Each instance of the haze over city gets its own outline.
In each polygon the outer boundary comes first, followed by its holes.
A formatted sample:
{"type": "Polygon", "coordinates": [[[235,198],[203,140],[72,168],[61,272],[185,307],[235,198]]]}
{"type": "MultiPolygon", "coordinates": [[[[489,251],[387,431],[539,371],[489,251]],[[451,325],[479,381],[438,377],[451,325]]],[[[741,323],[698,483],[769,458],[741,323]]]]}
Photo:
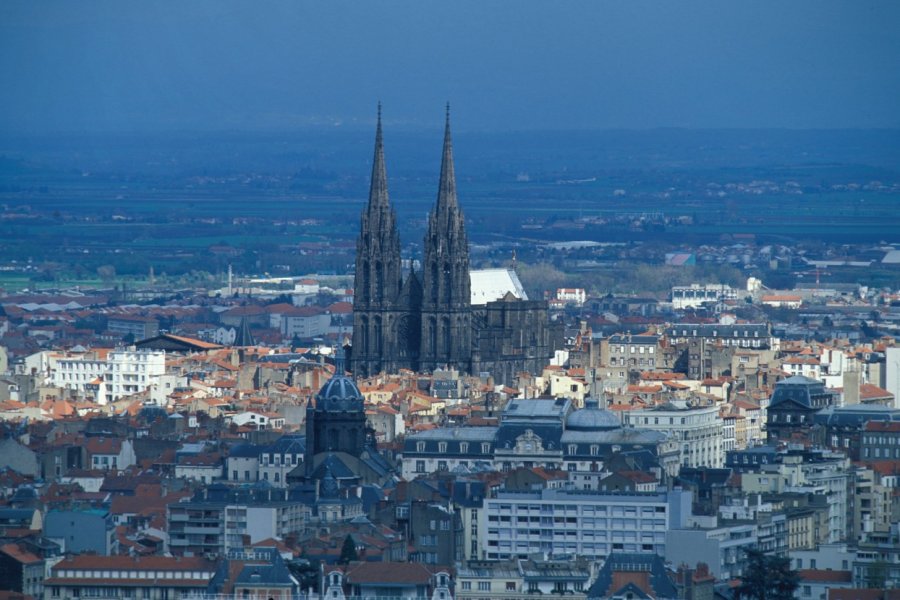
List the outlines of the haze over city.
{"type": "Polygon", "coordinates": [[[896,600],[900,582],[900,101],[900,3],[883,1],[305,2],[11,1],[0,2],[0,600],[547,600],[790,600],[896,600]]]}

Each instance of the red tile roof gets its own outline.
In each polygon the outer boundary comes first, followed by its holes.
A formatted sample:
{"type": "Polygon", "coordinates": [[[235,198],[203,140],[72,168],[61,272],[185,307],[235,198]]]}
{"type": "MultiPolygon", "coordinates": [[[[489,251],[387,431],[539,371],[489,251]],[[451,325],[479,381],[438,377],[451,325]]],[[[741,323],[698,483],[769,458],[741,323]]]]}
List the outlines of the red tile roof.
{"type": "Polygon", "coordinates": [[[800,569],[798,573],[802,581],[817,582],[824,582],[847,583],[852,582],[852,575],[851,571],[835,570],[809,569],[800,569]]]}

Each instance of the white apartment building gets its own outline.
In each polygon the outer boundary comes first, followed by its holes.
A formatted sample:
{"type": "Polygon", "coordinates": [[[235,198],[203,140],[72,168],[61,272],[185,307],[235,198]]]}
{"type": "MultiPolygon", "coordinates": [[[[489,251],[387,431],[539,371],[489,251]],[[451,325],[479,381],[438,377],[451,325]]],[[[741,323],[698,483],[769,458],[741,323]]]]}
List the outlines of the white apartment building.
{"type": "Polygon", "coordinates": [[[55,368],[51,374],[51,381],[53,386],[76,391],[80,395],[95,388],[101,383],[108,369],[108,365],[105,356],[101,357],[94,353],[88,353],[69,356],[57,359],[55,363],[55,368]]]}
{"type": "Polygon", "coordinates": [[[138,393],[149,388],[156,378],[165,374],[165,352],[160,350],[136,350],[132,347],[125,350],[116,350],[109,353],[107,361],[108,369],[105,380],[106,384],[106,401],[115,401],[122,397],[138,393]]]}
{"type": "Polygon", "coordinates": [[[93,397],[98,404],[103,404],[146,390],[158,382],[165,374],[165,352],[160,350],[138,350],[131,348],[110,351],[105,355],[93,352],[58,357],[51,365],[50,380],[54,386],[76,391],[80,395],[93,397]]]}
{"type": "Polygon", "coordinates": [[[674,309],[679,310],[699,307],[708,302],[717,302],[721,300],[732,300],[737,299],[737,290],[726,284],[692,284],[688,286],[674,286],[671,291],[672,303],[674,309]]]}
{"type": "Polygon", "coordinates": [[[545,489],[532,492],[499,491],[496,498],[486,498],[479,519],[479,536],[483,559],[523,558],[533,553],[568,554],[594,560],[603,559],[613,552],[650,552],[665,555],[666,530],[685,526],[691,512],[691,493],[681,489],[649,493],[606,493],[569,489],[545,489]]]}
{"type": "Polygon", "coordinates": [[[581,288],[558,288],[556,294],[557,299],[566,303],[574,304],[577,306],[582,306],[586,303],[587,295],[585,289],[581,288]]]}
{"type": "Polygon", "coordinates": [[[681,464],[685,467],[706,467],[721,468],[724,464],[724,425],[717,406],[692,406],[680,401],[674,401],[648,409],[624,412],[624,425],[640,429],[649,429],[667,433],[681,444],[681,464]]]}

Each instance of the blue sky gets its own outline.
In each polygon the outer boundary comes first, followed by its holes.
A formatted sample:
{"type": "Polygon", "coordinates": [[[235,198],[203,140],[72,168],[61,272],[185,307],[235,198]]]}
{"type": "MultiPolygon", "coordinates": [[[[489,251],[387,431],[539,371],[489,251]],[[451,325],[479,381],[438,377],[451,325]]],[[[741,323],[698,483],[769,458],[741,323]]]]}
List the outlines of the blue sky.
{"type": "Polygon", "coordinates": [[[900,128],[900,2],[855,0],[729,1],[503,1],[405,2],[265,0],[131,1],[60,1],[6,0],[0,4],[0,131],[19,133],[153,131],[288,130],[312,125],[371,127],[377,99],[384,101],[386,121],[395,128],[439,128],[445,100],[453,104],[455,128],[471,130],[502,130],[669,127],[702,128],[900,128]]]}

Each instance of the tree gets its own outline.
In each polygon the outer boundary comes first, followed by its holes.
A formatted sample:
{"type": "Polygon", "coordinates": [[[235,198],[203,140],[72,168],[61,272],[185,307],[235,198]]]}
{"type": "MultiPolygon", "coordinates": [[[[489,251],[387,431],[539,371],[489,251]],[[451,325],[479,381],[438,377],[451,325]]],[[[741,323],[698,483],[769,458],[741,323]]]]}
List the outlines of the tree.
{"type": "Polygon", "coordinates": [[[112,265],[102,265],[96,269],[97,274],[101,279],[105,283],[109,283],[115,278],[116,274],[116,268],[112,265]]]}
{"type": "Polygon", "coordinates": [[[359,557],[357,552],[355,543],[351,535],[348,534],[345,538],[341,551],[341,553],[338,564],[346,565],[352,562],[359,560],[359,557]]]}
{"type": "Polygon", "coordinates": [[[753,549],[746,549],[747,565],[741,578],[741,584],[735,589],[735,597],[739,599],[772,600],[792,600],[800,581],[798,572],[790,568],[790,561],[789,557],[770,556],[759,550],[753,549]]]}

